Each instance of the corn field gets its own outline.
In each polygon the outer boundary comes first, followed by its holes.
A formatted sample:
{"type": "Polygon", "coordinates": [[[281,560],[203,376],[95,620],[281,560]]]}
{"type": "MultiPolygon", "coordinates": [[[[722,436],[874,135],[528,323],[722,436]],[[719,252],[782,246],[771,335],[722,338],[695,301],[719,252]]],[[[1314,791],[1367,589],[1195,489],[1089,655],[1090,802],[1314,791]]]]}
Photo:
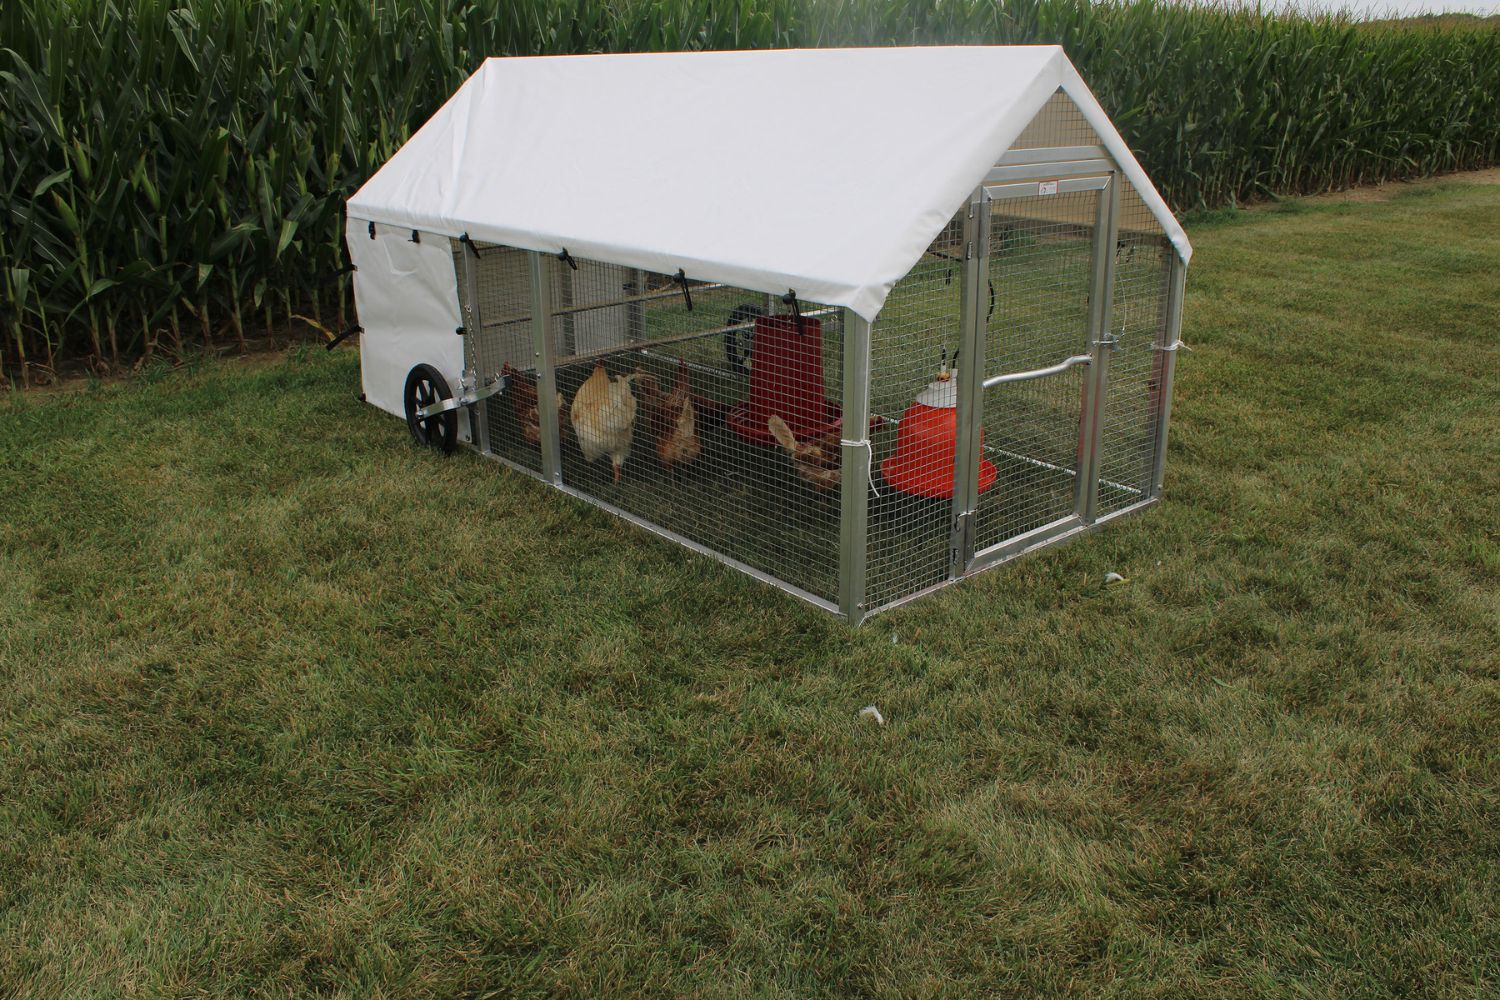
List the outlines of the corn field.
{"type": "Polygon", "coordinates": [[[0,368],[23,383],[52,379],[66,366],[116,371],[137,361],[309,329],[340,330],[350,319],[340,224],[343,201],[488,55],[885,44],[1053,42],[1063,44],[1171,204],[1180,209],[1219,206],[1267,194],[1298,193],[1500,163],[1500,32],[1482,27],[1421,30],[1159,2],[1091,4],[1065,0],[383,0],[7,0],[0,16],[0,368]]]}

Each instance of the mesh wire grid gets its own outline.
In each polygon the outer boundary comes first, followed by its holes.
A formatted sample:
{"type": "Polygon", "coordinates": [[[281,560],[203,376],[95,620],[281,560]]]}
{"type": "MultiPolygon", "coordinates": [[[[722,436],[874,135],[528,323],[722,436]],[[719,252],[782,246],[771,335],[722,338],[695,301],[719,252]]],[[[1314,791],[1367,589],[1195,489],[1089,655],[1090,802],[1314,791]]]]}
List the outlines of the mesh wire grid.
{"type": "Polygon", "coordinates": [[[567,486],[827,600],[838,600],[840,566],[839,415],[842,390],[842,311],[800,301],[796,311],[776,297],[729,286],[688,281],[687,290],[672,276],[586,260],[567,263],[549,256],[557,389],[563,404],[561,420],[561,474],[567,486]],[[767,415],[781,416],[802,452],[800,463],[773,438],[767,415]]]}
{"type": "Polygon", "coordinates": [[[963,285],[963,218],[959,215],[940,232],[917,265],[894,286],[871,330],[870,405],[876,425],[872,438],[876,491],[868,506],[866,602],[871,607],[883,606],[948,578],[951,497],[926,498],[898,491],[879,471],[896,456],[900,418],[940,371],[944,356],[952,360],[960,344],[963,285]]]}
{"type": "Polygon", "coordinates": [[[1111,354],[1102,433],[1098,513],[1102,516],[1143,500],[1149,492],[1163,391],[1163,354],[1158,348],[1167,321],[1170,268],[1175,253],[1158,222],[1135,194],[1123,181],[1110,327],[1119,341],[1111,354]]]}
{"type": "MultiPolygon", "coordinates": [[[[1099,192],[1068,193],[1038,201],[1001,200],[993,202],[988,267],[995,307],[988,317],[985,352],[985,377],[1044,368],[1089,350],[1089,308],[1094,234],[1099,192]]],[[[980,494],[975,517],[975,549],[980,551],[1074,513],[1080,460],[1080,421],[1087,368],[1082,366],[1033,380],[1001,384],[982,391],[982,454],[995,470],[994,485],[980,494]]]]}
{"type": "MultiPolygon", "coordinates": [[[[1088,350],[1093,247],[1101,192],[1082,192],[1044,198],[993,202],[988,268],[990,307],[986,320],[986,376],[1045,367],[1088,350]]],[[[1112,353],[1101,426],[1098,515],[1103,516],[1138,502],[1148,495],[1162,390],[1162,353],[1155,348],[1165,324],[1171,249],[1161,228],[1134,188],[1118,174],[1120,210],[1111,328],[1120,341],[1112,353]]],[[[1044,378],[992,387],[980,400],[983,457],[994,469],[994,483],[980,493],[974,528],[976,553],[1072,514],[1079,509],[1080,425],[1089,368],[1080,366],[1044,378]]],[[[962,225],[956,218],[932,244],[927,255],[894,289],[872,330],[871,411],[889,418],[875,436],[877,467],[894,452],[898,423],[890,419],[930,382],[945,347],[950,356],[960,337],[962,225]]],[[[949,573],[950,500],[907,497],[887,485],[870,503],[867,596],[879,608],[943,581],[949,573]]],[[[1101,139],[1069,97],[1058,91],[1013,147],[1027,149],[1100,145],[1101,139]]]]}
{"type": "Polygon", "coordinates": [[[1059,88],[1049,99],[1012,145],[1012,149],[1028,149],[1081,146],[1097,144],[1099,140],[1097,133],[1084,117],[1080,109],[1064,91],[1059,88]]]}
{"type": "Polygon", "coordinates": [[[540,421],[536,403],[536,380],[532,333],[529,259],[526,252],[509,247],[477,243],[468,251],[459,240],[452,241],[461,302],[468,326],[477,304],[478,330],[469,329],[465,336],[465,365],[483,384],[503,377],[508,380],[504,391],[479,403],[475,417],[487,427],[489,453],[534,472],[541,472],[540,421]],[[478,299],[471,303],[465,267],[472,269],[478,299]]]}
{"type": "MultiPolygon", "coordinates": [[[[1119,225],[1111,309],[1111,330],[1119,340],[1111,354],[1104,404],[1098,474],[1100,482],[1097,512],[1101,517],[1137,503],[1148,495],[1163,386],[1161,351],[1156,349],[1167,320],[1167,295],[1173,251],[1161,226],[1128,179],[1118,175],[1119,225]]],[[[1053,95],[1012,147],[1018,149],[1103,145],[1103,141],[1070,97],[1060,90],[1053,95]]],[[[1080,383],[1087,375],[1079,368],[1072,377],[1080,383]]],[[[1082,225],[1091,224],[1085,218],[1074,219],[1082,225]]],[[[1054,217],[1066,215],[1054,209],[1054,217]]]]}
{"type": "MultiPolygon", "coordinates": [[[[1076,104],[1066,93],[1058,89],[1028,125],[1011,148],[1016,150],[1103,145],[1103,140],[1096,130],[1089,124],[1076,104]]],[[[1128,220],[1139,220],[1140,228],[1161,232],[1159,226],[1134,187],[1125,182],[1120,188],[1121,208],[1121,228],[1125,228],[1128,220]]]]}

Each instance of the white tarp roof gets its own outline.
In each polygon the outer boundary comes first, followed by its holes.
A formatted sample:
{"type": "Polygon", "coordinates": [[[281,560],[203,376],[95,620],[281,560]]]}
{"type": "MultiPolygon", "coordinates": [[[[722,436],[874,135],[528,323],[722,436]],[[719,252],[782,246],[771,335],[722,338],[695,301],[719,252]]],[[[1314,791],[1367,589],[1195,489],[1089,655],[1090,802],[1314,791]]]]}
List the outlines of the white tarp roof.
{"type": "Polygon", "coordinates": [[[744,51],[490,59],[348,202],[348,215],[355,219],[582,257],[773,292],[794,289],[803,299],[849,307],[873,321],[892,285],[910,269],[969,194],[1059,87],[1073,99],[1186,260],[1192,251],[1185,235],[1059,46],[998,46],[744,51]]]}

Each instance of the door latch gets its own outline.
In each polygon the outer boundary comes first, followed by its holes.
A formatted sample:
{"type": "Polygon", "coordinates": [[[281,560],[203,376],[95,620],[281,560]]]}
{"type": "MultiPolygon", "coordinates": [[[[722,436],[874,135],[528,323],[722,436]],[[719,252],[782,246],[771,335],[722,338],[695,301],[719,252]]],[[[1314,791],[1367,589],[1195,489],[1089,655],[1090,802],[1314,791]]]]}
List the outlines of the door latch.
{"type": "Polygon", "coordinates": [[[957,578],[966,570],[968,554],[972,551],[975,511],[968,511],[954,517],[950,538],[950,577],[957,578]]]}

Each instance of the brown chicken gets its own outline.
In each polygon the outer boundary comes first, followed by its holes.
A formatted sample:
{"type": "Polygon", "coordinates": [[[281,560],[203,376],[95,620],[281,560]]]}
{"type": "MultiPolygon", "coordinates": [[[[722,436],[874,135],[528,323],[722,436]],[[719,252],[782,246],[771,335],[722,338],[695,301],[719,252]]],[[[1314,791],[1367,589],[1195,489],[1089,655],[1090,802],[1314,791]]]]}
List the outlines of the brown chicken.
{"type": "MultiPolygon", "coordinates": [[[[507,362],[502,366],[501,375],[507,379],[506,396],[510,398],[514,413],[524,439],[528,444],[539,445],[541,440],[537,383],[535,374],[521,372],[507,362]]],[[[564,406],[561,392],[557,397],[557,406],[560,426],[564,406]]]]}
{"type": "Polygon", "coordinates": [[[773,415],[768,420],[768,428],[779,444],[790,456],[793,464],[800,477],[820,490],[831,490],[841,483],[841,449],[838,432],[833,432],[817,439],[799,442],[785,422],[778,416],[773,415]]]}
{"type": "Polygon", "coordinates": [[[641,377],[637,382],[648,423],[654,438],[656,454],[664,467],[670,469],[677,465],[690,465],[701,453],[702,447],[697,425],[695,401],[691,393],[686,360],[680,360],[675,382],[668,391],[662,393],[658,381],[648,376],[641,377]]]}
{"type": "Polygon", "coordinates": [[[668,469],[693,462],[702,452],[701,434],[723,423],[729,404],[691,391],[686,359],[680,359],[675,383],[664,393],[660,382],[654,375],[638,371],[634,384],[652,434],[659,460],[668,469]]]}

